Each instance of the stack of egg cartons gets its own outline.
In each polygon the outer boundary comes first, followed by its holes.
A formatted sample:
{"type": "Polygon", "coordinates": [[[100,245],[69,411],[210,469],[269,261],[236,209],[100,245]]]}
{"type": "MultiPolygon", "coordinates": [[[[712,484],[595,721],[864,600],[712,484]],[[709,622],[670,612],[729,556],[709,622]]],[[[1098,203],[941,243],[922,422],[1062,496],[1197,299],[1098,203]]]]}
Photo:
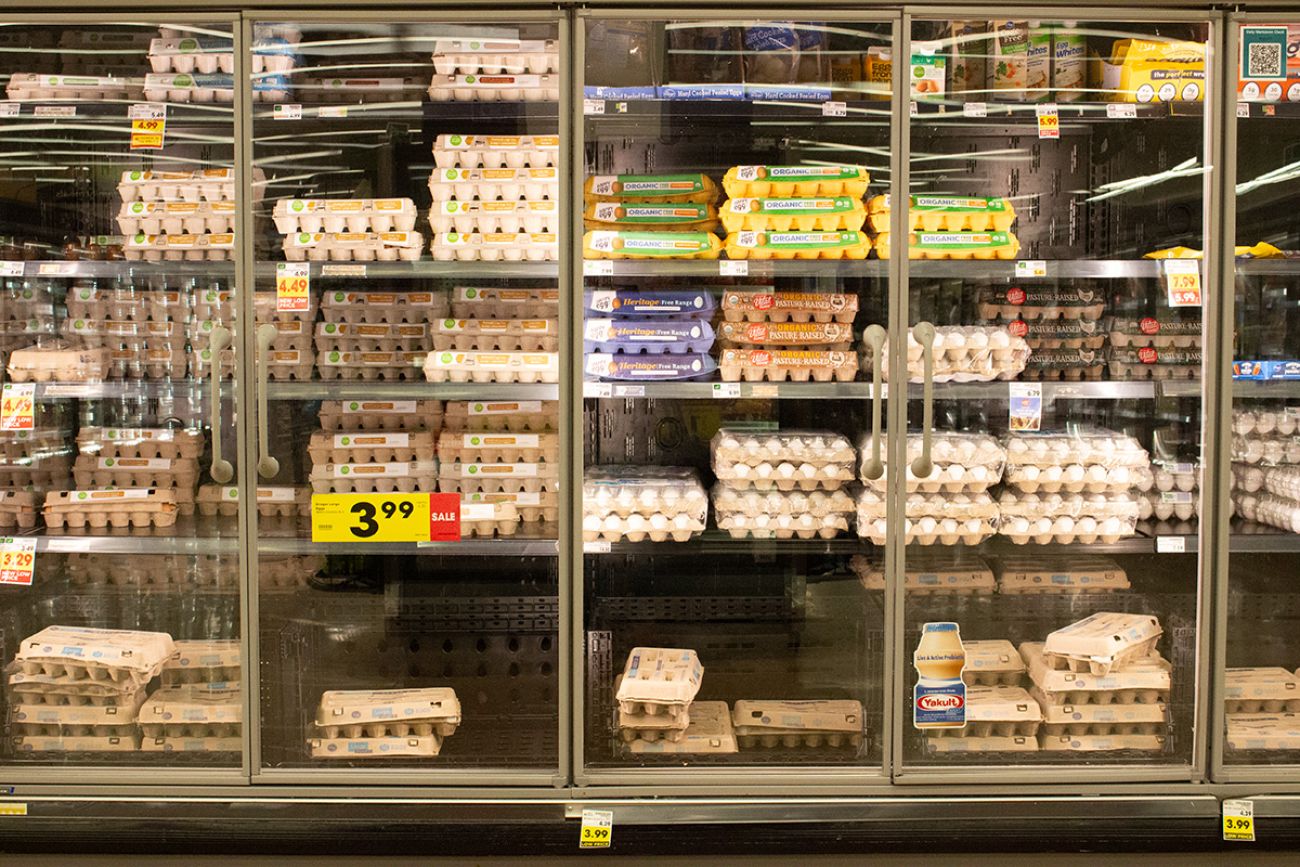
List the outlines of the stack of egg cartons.
{"type": "Polygon", "coordinates": [[[979,313],[989,323],[999,323],[1013,335],[1023,337],[1032,351],[1020,378],[1028,380],[1061,380],[1072,381],[1100,379],[1104,368],[1104,350],[1106,335],[1101,320],[1105,310],[1105,296],[1101,290],[1082,285],[1061,286],[1046,285],[1026,288],[1018,286],[983,287],[979,302],[979,313]]]}
{"type": "Polygon", "coordinates": [[[554,40],[487,37],[437,39],[432,56],[434,74],[428,92],[432,102],[558,102],[560,88],[558,72],[559,48],[554,40]]]}
{"type": "MultiPolygon", "coordinates": [[[[645,647],[633,647],[630,652],[624,669],[616,684],[615,697],[617,704],[617,732],[633,752],[679,752],[668,745],[684,743],[693,722],[693,702],[701,686],[704,670],[694,650],[645,647]]],[[[734,735],[731,739],[732,752],[735,748],[734,735]]]]}
{"type": "Polygon", "coordinates": [[[409,689],[328,691],[322,694],[308,742],[312,758],[430,758],[439,755],[444,739],[454,734],[461,721],[461,705],[453,689],[431,687],[409,689]]]}
{"type": "Polygon", "coordinates": [[[452,319],[439,323],[433,330],[434,343],[448,348],[429,352],[424,363],[425,377],[432,382],[461,382],[556,383],[559,378],[559,357],[556,331],[560,299],[556,288],[458,287],[452,290],[452,319]],[[544,347],[528,350],[490,348],[499,346],[544,347]]]}
{"type": "Polygon", "coordinates": [[[272,214],[276,228],[283,236],[283,249],[288,262],[333,262],[414,261],[420,258],[423,245],[423,236],[414,230],[417,214],[414,202],[408,198],[386,199],[284,199],[277,201],[272,214]]]}
{"type": "Polygon", "coordinates": [[[545,487],[558,487],[559,436],[554,432],[460,431],[446,430],[439,436],[437,446],[438,464],[456,475],[444,487],[461,492],[460,521],[463,536],[514,536],[523,517],[516,503],[519,495],[526,493],[536,494],[538,505],[531,510],[535,519],[544,515],[539,502],[543,493],[556,494],[545,487]],[[536,491],[511,490],[493,491],[486,490],[468,491],[469,479],[517,480],[534,479],[539,483],[536,491]]]}
{"type": "Polygon", "coordinates": [[[1110,348],[1107,357],[1110,379],[1195,379],[1201,375],[1202,311],[1174,308],[1159,302],[1152,315],[1117,315],[1109,321],[1110,348]]]}
{"type": "MultiPolygon", "coordinates": [[[[996,586],[994,576],[988,564],[981,558],[959,552],[955,554],[922,552],[910,553],[906,557],[904,579],[905,592],[909,595],[923,596],[938,595],[963,596],[992,595],[996,586]]],[[[879,591],[886,589],[884,564],[876,558],[858,554],[851,557],[850,566],[865,589],[879,591]]]]}
{"type": "Polygon", "coordinates": [[[438,489],[438,464],[436,458],[436,433],[440,425],[442,406],[440,401],[378,401],[345,400],[322,402],[320,413],[321,430],[314,433],[308,448],[312,463],[309,479],[313,493],[413,492],[433,492],[438,489]]]}
{"type": "Polygon", "coordinates": [[[1300,421],[1300,415],[1291,407],[1260,407],[1235,413],[1233,419],[1232,459],[1232,498],[1235,514],[1243,520],[1293,533],[1300,533],[1300,466],[1300,438],[1295,437],[1300,421]]]}
{"type": "Polygon", "coordinates": [[[164,633],[73,627],[52,625],[20,642],[8,679],[10,696],[10,727],[13,749],[19,754],[53,751],[66,752],[139,751],[140,742],[136,721],[149,684],[175,650],[172,638],[164,633]]]}
{"type": "MultiPolygon", "coordinates": [[[[910,259],[999,260],[1015,259],[1020,247],[1018,239],[1010,230],[1017,216],[1009,200],[998,197],[918,196],[909,197],[908,254],[910,259]]],[[[880,195],[872,198],[868,204],[872,231],[876,233],[874,248],[878,258],[889,259],[891,254],[891,195],[880,195]]]]}
{"type": "Polygon", "coordinates": [[[139,723],[143,737],[142,746],[143,751],[178,752],[235,752],[242,749],[241,653],[238,639],[175,641],[175,653],[164,664],[161,674],[161,687],[151,694],[139,711],[139,723]]]}
{"type": "Polygon", "coordinates": [[[715,233],[717,215],[713,205],[717,196],[717,186],[710,177],[699,172],[667,175],[599,175],[588,177],[584,185],[584,222],[588,230],[583,237],[583,259],[717,259],[723,243],[715,233]]]}
{"type": "Polygon", "coordinates": [[[997,558],[993,564],[997,579],[997,592],[1007,595],[1074,594],[1085,593],[1110,593],[1131,588],[1125,570],[1114,559],[1096,556],[1072,556],[1065,562],[1060,559],[1018,555],[997,558]]]}
{"type": "Polygon", "coordinates": [[[608,465],[590,467],[585,471],[583,497],[583,538],[586,543],[627,541],[684,542],[704,532],[708,510],[708,497],[696,469],[684,467],[608,465]]]}
{"type": "Polygon", "coordinates": [[[1101,429],[1060,434],[1012,434],[1004,440],[1008,463],[1004,475],[1006,486],[998,503],[1001,515],[999,532],[1017,544],[1113,542],[1135,533],[1139,506],[1130,493],[1135,484],[1150,472],[1148,453],[1131,437],[1101,429]]]}
{"type": "Polygon", "coordinates": [[[1300,748],[1300,677],[1281,667],[1248,667],[1225,669],[1226,740],[1230,750],[1288,750],[1300,748]]]}
{"type": "Polygon", "coordinates": [[[1155,459],[1151,465],[1148,485],[1146,478],[1138,485],[1139,519],[1143,521],[1155,520],[1154,531],[1158,534],[1191,534],[1195,532],[1194,522],[1199,514],[1199,487],[1200,467],[1197,463],[1155,459]]]}
{"type": "MultiPolygon", "coordinates": [[[[234,98],[234,68],[233,39],[209,33],[196,35],[162,27],[159,37],[150,41],[148,53],[151,72],[144,77],[144,97],[151,102],[193,103],[231,103],[234,98]]],[[[291,87],[290,75],[296,64],[296,47],[279,31],[266,25],[255,25],[255,38],[249,58],[253,97],[258,102],[283,102],[288,99],[291,87]]]]}
{"type": "Polygon", "coordinates": [[[311,330],[319,301],[315,295],[309,295],[306,311],[283,311],[278,309],[276,292],[270,291],[254,292],[254,307],[255,323],[258,328],[268,324],[273,325],[275,330],[265,361],[267,378],[272,381],[304,381],[311,380],[316,361],[311,330]]]}
{"type": "Polygon", "coordinates": [[[73,102],[122,101],[138,102],[142,95],[142,81],[137,77],[99,76],[76,76],[54,75],[30,72],[11,72],[6,90],[7,99],[14,101],[40,101],[61,100],[73,102]]]}
{"type": "Polygon", "coordinates": [[[726,253],[731,259],[866,259],[872,246],[863,226],[867,215],[863,202],[870,176],[864,167],[851,165],[748,165],[729,168],[722,181],[728,198],[718,210],[727,232],[726,253]]]}
{"type": "MultiPolygon", "coordinates": [[[[1025,339],[1000,326],[936,326],[932,352],[933,364],[933,382],[979,382],[1014,379],[1025,367],[1030,351],[1025,339]]],[[[922,382],[924,374],[924,347],[915,337],[914,330],[909,329],[907,343],[907,374],[910,382],[922,382]]],[[[889,363],[889,344],[886,340],[882,363],[884,380],[890,380],[889,363]]],[[[863,367],[868,373],[873,368],[871,354],[863,353],[863,367]]]]}
{"type": "MultiPolygon", "coordinates": [[[[235,318],[236,298],[233,290],[214,287],[198,288],[192,298],[192,318],[188,327],[189,339],[188,369],[190,378],[203,379],[212,374],[214,362],[220,365],[219,375],[226,379],[234,376],[234,348],[227,347],[218,354],[212,348],[211,337],[214,330],[220,326],[230,330],[235,318]]],[[[255,300],[265,296],[270,303],[270,309],[274,310],[274,292],[254,293],[255,300]]],[[[263,301],[258,310],[264,309],[267,302],[263,301]]]]}
{"type": "Polygon", "coordinates": [[[706,289],[644,290],[621,289],[587,291],[584,297],[586,317],[584,324],[584,369],[587,377],[602,380],[643,382],[699,379],[707,376],[718,368],[710,353],[716,336],[710,321],[716,306],[713,294],[706,289]]]}
{"type": "Polygon", "coordinates": [[[855,700],[737,700],[732,709],[732,720],[739,746],[743,748],[820,748],[859,748],[864,740],[862,704],[855,700]]]}
{"type": "Polygon", "coordinates": [[[858,298],[854,294],[779,292],[768,289],[735,289],[724,292],[722,299],[723,320],[718,331],[725,342],[719,357],[722,380],[727,381],[851,381],[857,377],[858,357],[852,346],[852,325],[858,309],[858,298]]]}
{"type": "Polygon", "coordinates": [[[28,346],[35,340],[47,339],[55,333],[56,323],[53,298],[48,287],[36,282],[13,278],[0,281],[0,362],[3,361],[4,354],[14,349],[28,346]]]}
{"type": "Polygon", "coordinates": [[[926,730],[925,746],[930,753],[973,753],[1038,751],[1038,736],[1044,713],[1039,704],[1024,687],[1025,663],[1011,642],[1004,639],[963,640],[966,662],[961,676],[966,685],[966,725],[961,728],[926,730]]]}
{"type": "Polygon", "coordinates": [[[855,449],[845,436],[826,431],[791,431],[776,433],[751,433],[741,429],[721,428],[711,441],[712,470],[719,481],[712,493],[716,526],[735,538],[830,539],[849,529],[854,509],[854,500],[848,489],[854,478],[855,449]]]}
{"type": "Polygon", "coordinates": [[[98,287],[93,284],[78,283],[69,289],[66,299],[67,317],[63,324],[62,334],[72,345],[106,350],[108,355],[107,375],[111,378],[146,379],[184,379],[188,368],[185,350],[190,309],[190,296],[177,290],[161,289],[137,289],[132,286],[98,287]]]}
{"type": "Polygon", "coordinates": [[[441,134],[433,144],[434,169],[428,182],[433,202],[429,213],[432,258],[439,261],[553,261],[557,259],[560,215],[558,204],[558,135],[505,136],[466,134],[441,134]]]}
{"type": "MultiPolygon", "coordinates": [[[[118,214],[118,225],[126,236],[124,253],[128,260],[161,261],[219,261],[234,258],[236,217],[236,177],[233,169],[208,169],[183,172],[130,170],[123,173],[118,189],[124,204],[118,214]]],[[[257,169],[254,188],[259,197],[262,186],[255,182],[265,175],[257,169]]]]}
{"type": "Polygon", "coordinates": [[[445,321],[448,311],[447,298],[442,292],[354,292],[335,290],[321,294],[322,322],[316,323],[314,339],[317,367],[321,379],[406,380],[419,377],[427,356],[430,332],[437,322],[445,321]]]}
{"type": "Polygon", "coordinates": [[[1026,642],[1019,647],[1033,683],[1033,694],[1043,708],[1044,724],[1039,737],[1042,750],[1091,751],[1139,750],[1153,753],[1165,748],[1172,666],[1158,654],[1157,645],[1163,630],[1157,618],[1147,615],[1101,611],[1048,635],[1044,643],[1026,642]]]}
{"type": "Polygon", "coordinates": [[[119,493],[128,499],[174,504],[178,515],[193,516],[195,509],[195,495],[199,474],[198,460],[204,449],[204,433],[198,430],[153,429],[81,428],[77,436],[78,454],[73,469],[73,475],[78,491],[69,492],[74,505],[83,493],[119,493]]]}
{"type": "Polygon", "coordinates": [[[38,406],[35,417],[38,426],[31,430],[0,431],[0,532],[7,534],[14,530],[30,530],[35,527],[38,508],[44,491],[68,488],[73,458],[68,439],[70,432],[43,420],[44,414],[38,406]]]}

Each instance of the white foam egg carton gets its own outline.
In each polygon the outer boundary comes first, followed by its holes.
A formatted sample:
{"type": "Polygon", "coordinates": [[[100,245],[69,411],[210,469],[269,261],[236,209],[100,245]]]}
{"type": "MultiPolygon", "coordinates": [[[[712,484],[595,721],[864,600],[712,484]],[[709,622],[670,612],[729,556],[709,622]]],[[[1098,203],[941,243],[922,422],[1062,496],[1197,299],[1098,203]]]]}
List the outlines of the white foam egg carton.
{"type": "Polygon", "coordinates": [[[1252,434],[1263,436],[1271,434],[1290,436],[1300,430],[1300,408],[1280,407],[1276,409],[1253,409],[1236,407],[1232,415],[1232,431],[1235,435],[1246,437],[1252,434]]]}
{"type": "Polygon", "coordinates": [[[446,133],[438,135],[433,145],[433,155],[436,168],[461,168],[510,169],[555,167],[558,163],[559,135],[492,135],[446,133]]]}
{"type": "Polygon", "coordinates": [[[427,324],[446,317],[448,312],[448,299],[443,292],[359,292],[336,290],[323,292],[319,303],[325,322],[359,323],[391,325],[404,324],[427,324]]]}
{"type": "Polygon", "coordinates": [[[328,233],[297,232],[284,236],[283,247],[286,259],[291,262],[314,261],[348,262],[391,261],[416,261],[420,258],[424,244],[423,236],[419,232],[407,231],[388,232],[328,233]]]}
{"type": "Polygon", "coordinates": [[[1071,557],[1067,563],[1055,562],[1044,562],[1042,558],[1014,555],[998,558],[994,563],[998,584],[998,592],[1008,595],[1063,593],[1107,593],[1130,589],[1130,582],[1123,568],[1114,560],[1102,557],[1071,557]]]}
{"type": "Polygon", "coordinates": [[[479,233],[463,234],[456,231],[433,235],[429,249],[435,261],[555,261],[558,256],[558,235],[554,233],[543,233],[505,232],[484,234],[479,233]]]}
{"type": "Polygon", "coordinates": [[[134,200],[122,204],[116,219],[120,231],[127,236],[143,233],[148,235],[217,234],[234,232],[237,220],[235,203],[231,201],[177,202],[150,202],[134,200]]]}
{"type": "Polygon", "coordinates": [[[785,748],[858,747],[864,741],[862,703],[852,700],[740,700],[735,701],[732,710],[732,722],[740,748],[785,748]]]}
{"type": "Polygon", "coordinates": [[[519,74],[509,73],[489,75],[461,74],[434,75],[428,90],[429,99],[433,102],[555,102],[559,100],[560,83],[558,74],[519,74]]]}
{"type": "MultiPolygon", "coordinates": [[[[919,553],[909,553],[904,574],[904,593],[917,596],[946,595],[975,596],[993,594],[995,587],[992,573],[982,560],[976,557],[929,556],[919,553]]],[[[886,584],[883,564],[865,555],[854,555],[849,562],[864,589],[879,591],[886,589],[886,584]]]]}
{"type": "Polygon", "coordinates": [[[412,232],[418,215],[414,202],[408,198],[387,199],[281,199],[276,202],[272,214],[277,231],[286,235],[302,232],[309,233],[369,233],[412,232]]]}
{"type": "Polygon", "coordinates": [[[456,319],[448,318],[439,321],[432,327],[432,341],[434,350],[554,352],[559,350],[558,319],[456,319]]]}
{"type": "Polygon", "coordinates": [[[855,507],[852,497],[845,491],[794,492],[738,490],[720,482],[713,490],[715,525],[735,538],[830,539],[849,529],[855,507]]]}
{"type": "MultiPolygon", "coordinates": [[[[428,344],[429,326],[425,323],[367,323],[317,322],[313,342],[317,351],[371,352],[416,351],[428,344]]],[[[293,324],[301,327],[304,323],[298,321],[293,324]]]]}
{"type": "Polygon", "coordinates": [[[423,367],[427,380],[431,382],[477,382],[558,383],[558,353],[458,351],[435,351],[428,354],[423,367]]]}
{"type": "Polygon", "coordinates": [[[1042,642],[1024,642],[1018,648],[1027,666],[1031,682],[1037,688],[1040,702],[1059,705],[1087,705],[1168,704],[1171,685],[1171,665],[1156,653],[1134,660],[1123,668],[1102,676],[1059,669],[1045,659],[1042,642]]]}
{"type": "Polygon", "coordinates": [[[52,75],[38,73],[12,72],[6,90],[8,99],[18,101],[47,100],[69,100],[82,102],[97,101],[139,101],[142,97],[143,80],[139,77],[125,78],[106,76],[52,75]]]}
{"type": "Polygon", "coordinates": [[[503,73],[530,73],[539,74],[558,71],[559,45],[555,40],[525,40],[494,37],[474,38],[440,39],[435,42],[432,58],[435,73],[440,76],[461,73],[467,75],[477,74],[496,75],[503,73]]]}
{"type": "Polygon", "coordinates": [[[484,494],[552,493],[560,490],[558,465],[554,463],[517,463],[441,463],[438,469],[438,485],[441,492],[459,493],[463,495],[484,494]]]}
{"type": "Polygon", "coordinates": [[[35,528],[36,518],[36,495],[33,491],[10,490],[2,490],[0,494],[0,530],[29,530],[35,528]]]}
{"type": "Polygon", "coordinates": [[[459,319],[513,319],[556,318],[559,313],[559,290],[555,288],[526,288],[480,287],[469,286],[453,288],[450,301],[452,315],[459,319]]]}
{"type": "Polygon", "coordinates": [[[989,639],[985,640],[963,640],[966,662],[962,675],[963,681],[970,686],[1019,686],[1026,676],[1027,668],[1017,649],[1006,639],[989,639]]]}
{"type": "Polygon", "coordinates": [[[1044,661],[1055,669],[1079,672],[1089,671],[1095,676],[1104,676],[1154,652],[1163,630],[1157,618],[1150,615],[1102,611],[1049,633],[1044,643],[1043,654],[1044,661]]]}
{"type": "MultiPolygon", "coordinates": [[[[987,490],[1001,480],[1006,459],[1005,450],[995,439],[984,434],[934,431],[931,442],[932,472],[924,479],[917,477],[912,469],[912,463],[922,453],[923,437],[921,433],[909,433],[906,438],[907,492],[955,492],[977,493],[987,490]]],[[[882,442],[881,456],[886,471],[880,478],[873,480],[866,479],[864,472],[872,452],[873,437],[867,433],[859,442],[860,478],[863,483],[882,492],[888,483],[888,463],[882,442]]]]}
{"type": "MultiPolygon", "coordinates": [[[[933,377],[935,382],[974,382],[1012,379],[1023,371],[1030,354],[1030,348],[1024,338],[1012,334],[1006,327],[990,326],[937,326],[933,347],[933,377]]],[[[923,377],[923,348],[909,328],[907,347],[907,368],[910,381],[921,382],[923,377]]],[[[883,376],[887,381],[890,376],[887,362],[889,349],[886,342],[883,376]]],[[[871,358],[870,353],[863,353],[864,369],[870,370],[871,358]]]]}
{"type": "MultiPolygon", "coordinates": [[[[310,517],[310,488],[303,486],[259,486],[256,490],[255,502],[259,515],[266,518],[281,517],[310,517]]],[[[195,496],[195,502],[198,513],[206,517],[220,516],[233,517],[237,515],[240,500],[238,487],[210,484],[201,486],[195,496]]]]}
{"type": "Polygon", "coordinates": [[[109,354],[106,349],[70,348],[64,340],[53,345],[33,346],[9,352],[6,369],[11,382],[43,382],[56,381],[79,382],[95,382],[103,380],[108,372],[109,354]]]}
{"type": "Polygon", "coordinates": [[[927,737],[1035,737],[1042,723],[1042,711],[1037,701],[1021,686],[999,684],[995,685],[968,685],[966,692],[966,725],[960,728],[937,729],[927,732],[927,737]]]}
{"type": "Polygon", "coordinates": [[[484,400],[480,401],[448,401],[445,406],[445,430],[467,432],[481,431],[527,433],[555,432],[559,429],[558,403],[554,401],[517,401],[484,400]]]}
{"type": "Polygon", "coordinates": [[[160,262],[165,261],[225,261],[233,258],[235,246],[235,234],[231,232],[196,234],[162,234],[152,235],[139,232],[125,238],[124,255],[128,261],[160,262]]]}
{"type": "Polygon", "coordinates": [[[689,706],[698,693],[703,679],[704,669],[695,651],[690,649],[647,647],[634,647],[630,651],[621,676],[617,682],[614,698],[621,712],[656,717],[670,721],[687,718],[689,706]]]}
{"type": "Polygon", "coordinates": [[[459,168],[435,169],[430,176],[428,185],[436,209],[440,209],[441,203],[454,200],[464,202],[476,201],[487,202],[499,200],[510,202],[529,202],[558,199],[559,179],[558,168],[525,168],[481,169],[459,168]]]}
{"type": "Polygon", "coordinates": [[[1300,464],[1300,437],[1283,435],[1274,433],[1266,435],[1233,436],[1231,444],[1232,461],[1250,464],[1274,465],[1283,464],[1300,464]]]}
{"type": "Polygon", "coordinates": [[[1225,669],[1224,695],[1226,713],[1259,713],[1300,712],[1300,678],[1282,667],[1241,667],[1225,669]]]}
{"type": "Polygon", "coordinates": [[[443,410],[443,402],[436,400],[416,400],[398,401],[376,400],[328,400],[321,403],[319,417],[322,430],[334,432],[352,430],[372,432],[377,431],[435,431],[440,427],[443,410]]]}
{"type": "MultiPolygon", "coordinates": [[[[123,172],[118,187],[119,194],[124,202],[140,201],[153,203],[186,202],[236,202],[236,177],[233,169],[205,169],[185,172],[130,170],[123,172]]],[[[260,201],[266,179],[263,169],[254,169],[254,199],[260,201]]]]}
{"type": "Polygon", "coordinates": [[[430,227],[437,237],[454,232],[461,235],[522,234],[535,235],[558,232],[560,224],[558,202],[553,199],[536,200],[466,201],[450,199],[435,204],[428,212],[430,227]]]}
{"type": "Polygon", "coordinates": [[[1112,543],[1124,537],[1134,535],[1140,510],[1138,503],[1127,493],[1101,494],[1027,494],[1003,490],[997,505],[1001,517],[998,532],[1017,544],[1036,544],[1112,543]]]}
{"type": "MultiPolygon", "coordinates": [[[[996,533],[999,525],[999,508],[987,492],[978,493],[932,494],[912,493],[907,495],[905,510],[905,531],[907,544],[935,545],[978,544],[996,533]]],[[[865,487],[859,495],[857,517],[858,535],[877,544],[884,544],[888,529],[886,522],[886,502],[883,494],[865,487]]]]}
{"type": "Polygon", "coordinates": [[[322,380],[410,381],[422,378],[426,355],[423,351],[357,352],[330,350],[321,352],[317,357],[317,369],[322,380]]]}
{"type": "Polygon", "coordinates": [[[1105,704],[1087,703],[1077,704],[1057,702],[1035,686],[1029,693],[1039,702],[1043,712],[1043,725],[1040,731],[1050,737],[1137,735],[1153,736],[1167,733],[1169,722],[1169,711],[1166,703],[1115,703],[1105,704]]]}

